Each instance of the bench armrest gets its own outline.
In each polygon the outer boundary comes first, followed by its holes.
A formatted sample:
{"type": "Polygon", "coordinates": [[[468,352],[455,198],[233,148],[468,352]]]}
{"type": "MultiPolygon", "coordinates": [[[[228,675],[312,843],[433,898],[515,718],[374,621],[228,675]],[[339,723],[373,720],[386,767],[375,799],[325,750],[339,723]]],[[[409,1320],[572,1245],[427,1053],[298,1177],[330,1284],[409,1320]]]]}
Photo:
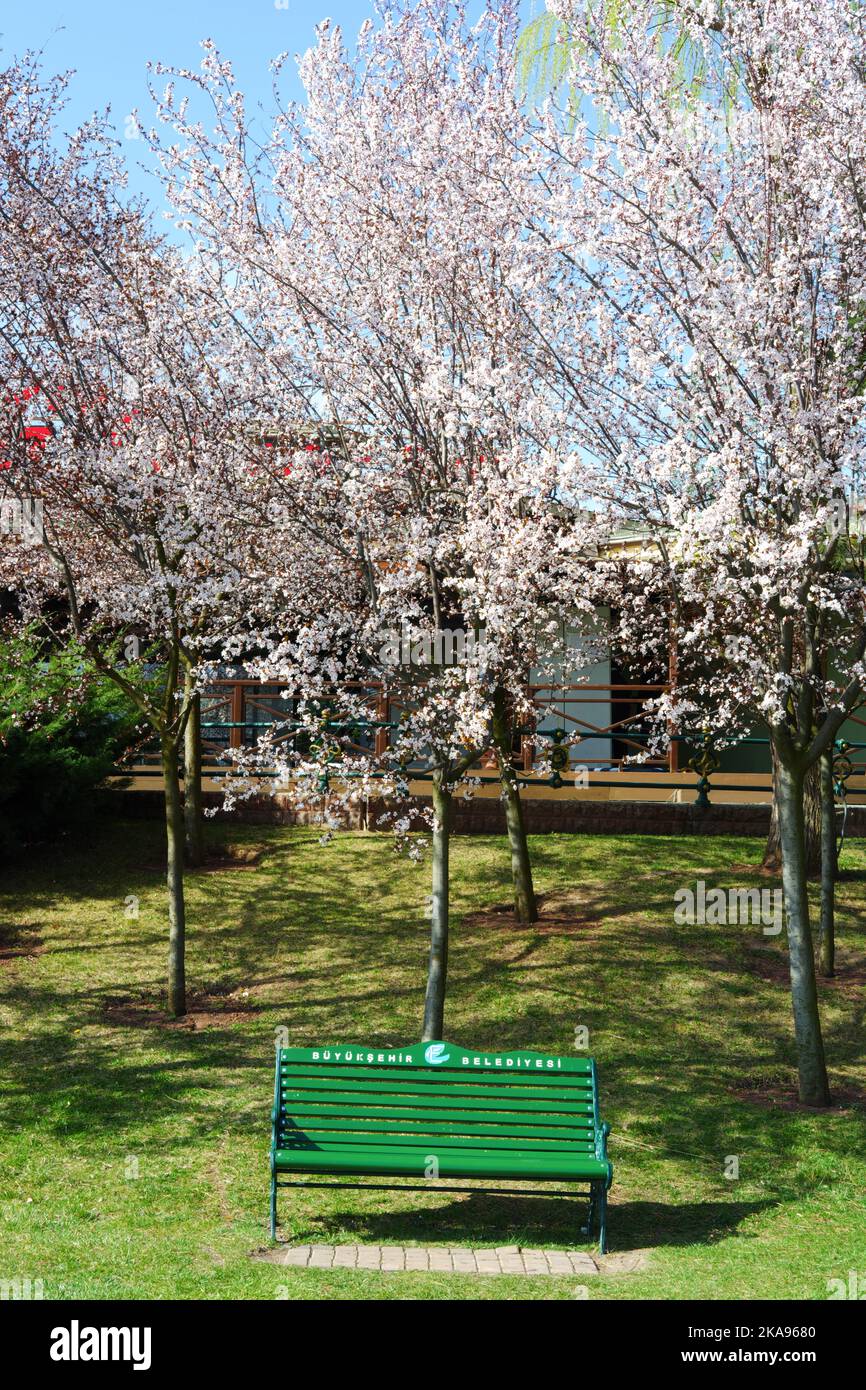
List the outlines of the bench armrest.
{"type": "Polygon", "coordinates": [[[608,1163],[608,1171],[607,1187],[611,1187],[612,1177],[612,1166],[608,1158],[607,1149],[607,1138],[610,1133],[611,1127],[609,1123],[603,1121],[597,1129],[596,1140],[596,1157],[600,1160],[608,1163]]]}
{"type": "Polygon", "coordinates": [[[271,1114],[271,1162],[273,1163],[277,1148],[277,1139],[281,1100],[281,1049],[277,1046],[276,1051],[275,1066],[274,1099],[271,1114]]]}

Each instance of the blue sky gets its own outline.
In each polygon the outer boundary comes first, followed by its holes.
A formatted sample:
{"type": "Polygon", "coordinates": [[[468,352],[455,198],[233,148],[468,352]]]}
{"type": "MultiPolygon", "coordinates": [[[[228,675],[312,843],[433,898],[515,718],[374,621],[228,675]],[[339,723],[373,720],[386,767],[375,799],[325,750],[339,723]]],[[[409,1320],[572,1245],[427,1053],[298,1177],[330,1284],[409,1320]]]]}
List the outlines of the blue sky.
{"type": "MultiPolygon", "coordinates": [[[[111,107],[113,121],[122,136],[128,114],[138,106],[147,124],[149,104],[145,66],[148,59],[194,68],[200,63],[200,40],[212,37],[225,57],[231,60],[251,108],[259,101],[270,109],[269,61],[280,52],[301,53],[313,42],[315,25],[327,15],[352,37],[372,10],[371,0],[232,0],[40,0],[32,4],[4,2],[0,4],[0,57],[4,65],[28,49],[43,50],[45,67],[53,71],[75,69],[67,125],[71,128],[98,108],[111,107]]],[[[152,179],[131,167],[131,185],[153,197],[156,192],[152,179]]],[[[140,145],[131,144],[126,154],[131,166],[144,156],[140,145]]],[[[525,0],[527,15],[541,7],[543,0],[525,0]]]]}

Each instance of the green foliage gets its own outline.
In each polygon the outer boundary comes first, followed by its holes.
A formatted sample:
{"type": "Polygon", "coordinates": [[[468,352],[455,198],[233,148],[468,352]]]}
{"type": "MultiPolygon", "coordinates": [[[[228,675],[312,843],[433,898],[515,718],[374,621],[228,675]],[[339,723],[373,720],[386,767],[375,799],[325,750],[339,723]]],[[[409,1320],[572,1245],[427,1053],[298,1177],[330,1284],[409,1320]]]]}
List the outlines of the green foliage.
{"type": "MultiPolygon", "coordinates": [[[[577,50],[578,40],[570,33],[566,22],[545,11],[525,26],[518,38],[516,53],[517,85],[522,95],[536,101],[559,92],[567,79],[572,57],[577,50]]],[[[674,57],[675,89],[671,91],[671,101],[689,102],[708,95],[710,76],[705,49],[691,37],[681,24],[682,0],[657,0],[655,24],[656,38],[660,49],[669,48],[674,57]]],[[[630,0],[606,0],[598,9],[610,46],[616,48],[619,36],[629,21],[630,0]]],[[[738,74],[729,71],[725,75],[719,95],[721,109],[727,115],[732,108],[739,88],[738,74]]],[[[568,94],[572,111],[579,105],[581,94],[572,89],[568,94]]],[[[721,32],[721,18],[706,31],[711,35],[721,32]]]]}
{"type": "Polygon", "coordinates": [[[524,95],[536,98],[557,92],[564,82],[568,72],[572,51],[565,23],[546,10],[523,28],[517,42],[517,77],[519,89],[524,95]]]}
{"type": "Polygon", "coordinates": [[[3,692],[0,708],[0,857],[5,857],[23,844],[55,835],[92,808],[95,790],[111,771],[119,757],[139,736],[139,714],[113,682],[99,675],[79,649],[51,650],[30,631],[23,636],[0,642],[0,680],[3,692]]]}

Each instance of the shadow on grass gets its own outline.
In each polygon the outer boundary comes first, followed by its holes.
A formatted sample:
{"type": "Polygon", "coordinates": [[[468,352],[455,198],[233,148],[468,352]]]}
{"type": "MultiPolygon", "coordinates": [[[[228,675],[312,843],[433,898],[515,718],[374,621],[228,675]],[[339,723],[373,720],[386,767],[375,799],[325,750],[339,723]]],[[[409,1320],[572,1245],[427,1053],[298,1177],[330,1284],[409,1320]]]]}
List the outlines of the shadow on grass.
{"type": "MultiPolygon", "coordinates": [[[[292,1216],[292,1188],[280,1188],[278,1210],[282,1223],[283,1239],[293,1243],[334,1241],[349,1236],[359,1243],[399,1245],[414,1241],[459,1245],[519,1245],[528,1248],[559,1243],[566,1247],[592,1245],[594,1239],[586,1234],[587,1205],[585,1198],[525,1197],[479,1192],[452,1199],[443,1188],[441,1206],[389,1212],[360,1211],[347,1206],[331,1207],[318,1217],[292,1216]]],[[[652,1247],[710,1245],[734,1234],[744,1220],[777,1204],[766,1198],[749,1202],[692,1201],[679,1204],[645,1201],[609,1205],[608,1211],[608,1241],[612,1251],[652,1247]]]]}
{"type": "Polygon", "coordinates": [[[162,1119],[177,1120],[178,1129],[190,1134],[239,1131],[257,1124],[265,1136],[268,1128],[265,1100],[271,1089],[272,1061],[266,1049],[257,1047],[243,1033],[214,1029],[212,1033],[163,1033],[160,1056],[154,1057],[126,1045],[119,1048],[103,1041],[87,1040],[58,1031],[52,1038],[48,1056],[44,1039],[8,1038],[0,1043],[0,1071],[6,1082],[0,1093],[0,1130],[38,1129],[61,1138],[115,1136],[143,1131],[162,1119]],[[262,1097],[262,1117],[240,1113],[232,1106],[231,1076],[249,1070],[262,1097]]]}
{"type": "MultiPolygon", "coordinates": [[[[71,904],[122,900],[142,882],[141,864],[159,842],[159,826],[133,836],[120,827],[86,857],[69,845],[40,889],[35,860],[17,879],[22,911],[44,913],[45,953],[34,966],[17,965],[4,982],[6,1006],[23,1022],[0,1038],[0,1124],[59,1137],[145,1132],[154,1148],[197,1143],[212,1133],[260,1134],[266,1150],[272,1089],[273,1026],[286,1024],[296,1045],[341,1041],[391,1046],[416,1039],[426,963],[422,895],[427,877],[390,855],[387,838],[345,837],[334,860],[308,837],[249,828],[249,834],[274,839],[274,853],[257,872],[200,879],[190,901],[190,982],[223,993],[244,985],[255,991],[254,1010],[241,1024],[200,1033],[116,1026],[105,1006],[121,992],[132,1001],[161,999],[164,932],[143,927],[119,935],[112,920],[81,918],[71,904]],[[97,972],[104,954],[114,961],[110,979],[97,972]]],[[[685,883],[699,875],[710,885],[730,880],[726,845],[624,836],[611,851],[600,838],[538,838],[532,843],[541,878],[568,884],[583,865],[579,911],[596,938],[482,927],[454,913],[447,1038],[475,1049],[570,1051],[575,1023],[587,1024],[600,1067],[602,1116],[611,1122],[613,1163],[639,1193],[658,1191],[655,1165],[669,1162],[684,1181],[719,1184],[724,1155],[740,1153],[780,1201],[790,1191],[808,1192],[866,1153],[866,1132],[846,1119],[772,1112],[741,1099],[736,1090],[791,1083],[795,1061],[785,984],[760,978],[743,967],[744,935],[729,928],[677,928],[672,924],[671,863],[685,883]],[[659,882],[647,882],[646,866],[658,865],[659,882]]],[[[551,1220],[567,1242],[585,1219],[576,1201],[475,1196],[448,1203],[447,1213],[501,1243],[536,1243],[551,1220]]],[[[630,1203],[613,1206],[613,1239],[617,1246],[711,1240],[717,1214],[723,1229],[757,1207],[710,1201],[685,1205],[630,1203]]],[[[481,837],[455,847],[457,895],[475,914],[503,896],[504,838],[481,837]],[[502,862],[482,859],[492,847],[502,862]]],[[[862,1065],[862,1012],[839,1008],[824,1019],[829,1054],[840,1072],[862,1065]]],[[[424,1222],[432,1237],[444,1217],[421,1203],[418,1214],[381,1217],[400,1224],[424,1222]]]]}

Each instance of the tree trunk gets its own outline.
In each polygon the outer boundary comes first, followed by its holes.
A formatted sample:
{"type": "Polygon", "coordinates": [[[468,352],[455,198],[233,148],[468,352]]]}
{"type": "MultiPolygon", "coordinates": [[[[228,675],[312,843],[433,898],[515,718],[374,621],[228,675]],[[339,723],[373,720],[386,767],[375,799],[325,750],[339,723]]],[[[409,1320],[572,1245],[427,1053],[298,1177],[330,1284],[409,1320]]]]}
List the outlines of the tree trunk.
{"type": "Polygon", "coordinates": [[[185,679],[186,690],[185,694],[189,704],[189,712],[184,735],[184,800],[185,846],[187,863],[192,866],[200,866],[204,858],[201,771],[201,701],[199,692],[191,693],[191,678],[188,672],[185,679]]]}
{"type": "Polygon", "coordinates": [[[505,813],[510,852],[514,894],[515,917],[518,922],[529,924],[539,920],[527,839],[523,817],[522,804],[516,773],[510,762],[504,764],[500,758],[500,777],[505,795],[505,813]]]}
{"type": "MultiPolygon", "coordinates": [[[[821,800],[820,773],[816,764],[807,771],[805,779],[804,804],[805,868],[807,878],[819,875],[821,864],[821,800]]],[[[773,750],[773,798],[769,833],[761,867],[774,873],[781,872],[782,862],[778,808],[778,779],[779,771],[775,750],[773,750]]]]}
{"type": "Polygon", "coordinates": [[[782,863],[782,877],[788,939],[791,988],[799,1079],[799,1097],[802,1103],[818,1107],[831,1104],[818,1006],[816,981],[810,925],[804,849],[804,775],[801,770],[788,768],[779,761],[777,765],[777,796],[782,863]]]}
{"type": "Polygon", "coordinates": [[[835,885],[837,874],[836,828],[835,799],[833,783],[833,755],[831,750],[822,755],[820,762],[820,773],[822,820],[821,907],[818,953],[818,973],[823,977],[833,977],[835,972],[835,885]]]}
{"type": "Polygon", "coordinates": [[[432,904],[429,963],[422,1035],[422,1042],[439,1041],[443,1039],[445,994],[447,975],[449,923],[449,849],[452,803],[452,795],[441,774],[436,771],[433,778],[433,801],[434,821],[432,851],[432,904]]]}
{"type": "Polygon", "coordinates": [[[163,738],[161,747],[162,769],[164,782],[167,843],[167,881],[169,904],[169,938],[168,993],[169,1010],[174,1017],[186,1014],[185,952],[184,853],[184,827],[178,771],[178,749],[175,739],[163,738]]]}
{"type": "Polygon", "coordinates": [[[538,920],[538,914],[527,838],[517,775],[511,760],[511,729],[507,716],[504,691],[499,690],[494,700],[493,733],[500,781],[503,789],[506,823],[510,851],[516,921],[523,923],[532,923],[538,920]]]}

